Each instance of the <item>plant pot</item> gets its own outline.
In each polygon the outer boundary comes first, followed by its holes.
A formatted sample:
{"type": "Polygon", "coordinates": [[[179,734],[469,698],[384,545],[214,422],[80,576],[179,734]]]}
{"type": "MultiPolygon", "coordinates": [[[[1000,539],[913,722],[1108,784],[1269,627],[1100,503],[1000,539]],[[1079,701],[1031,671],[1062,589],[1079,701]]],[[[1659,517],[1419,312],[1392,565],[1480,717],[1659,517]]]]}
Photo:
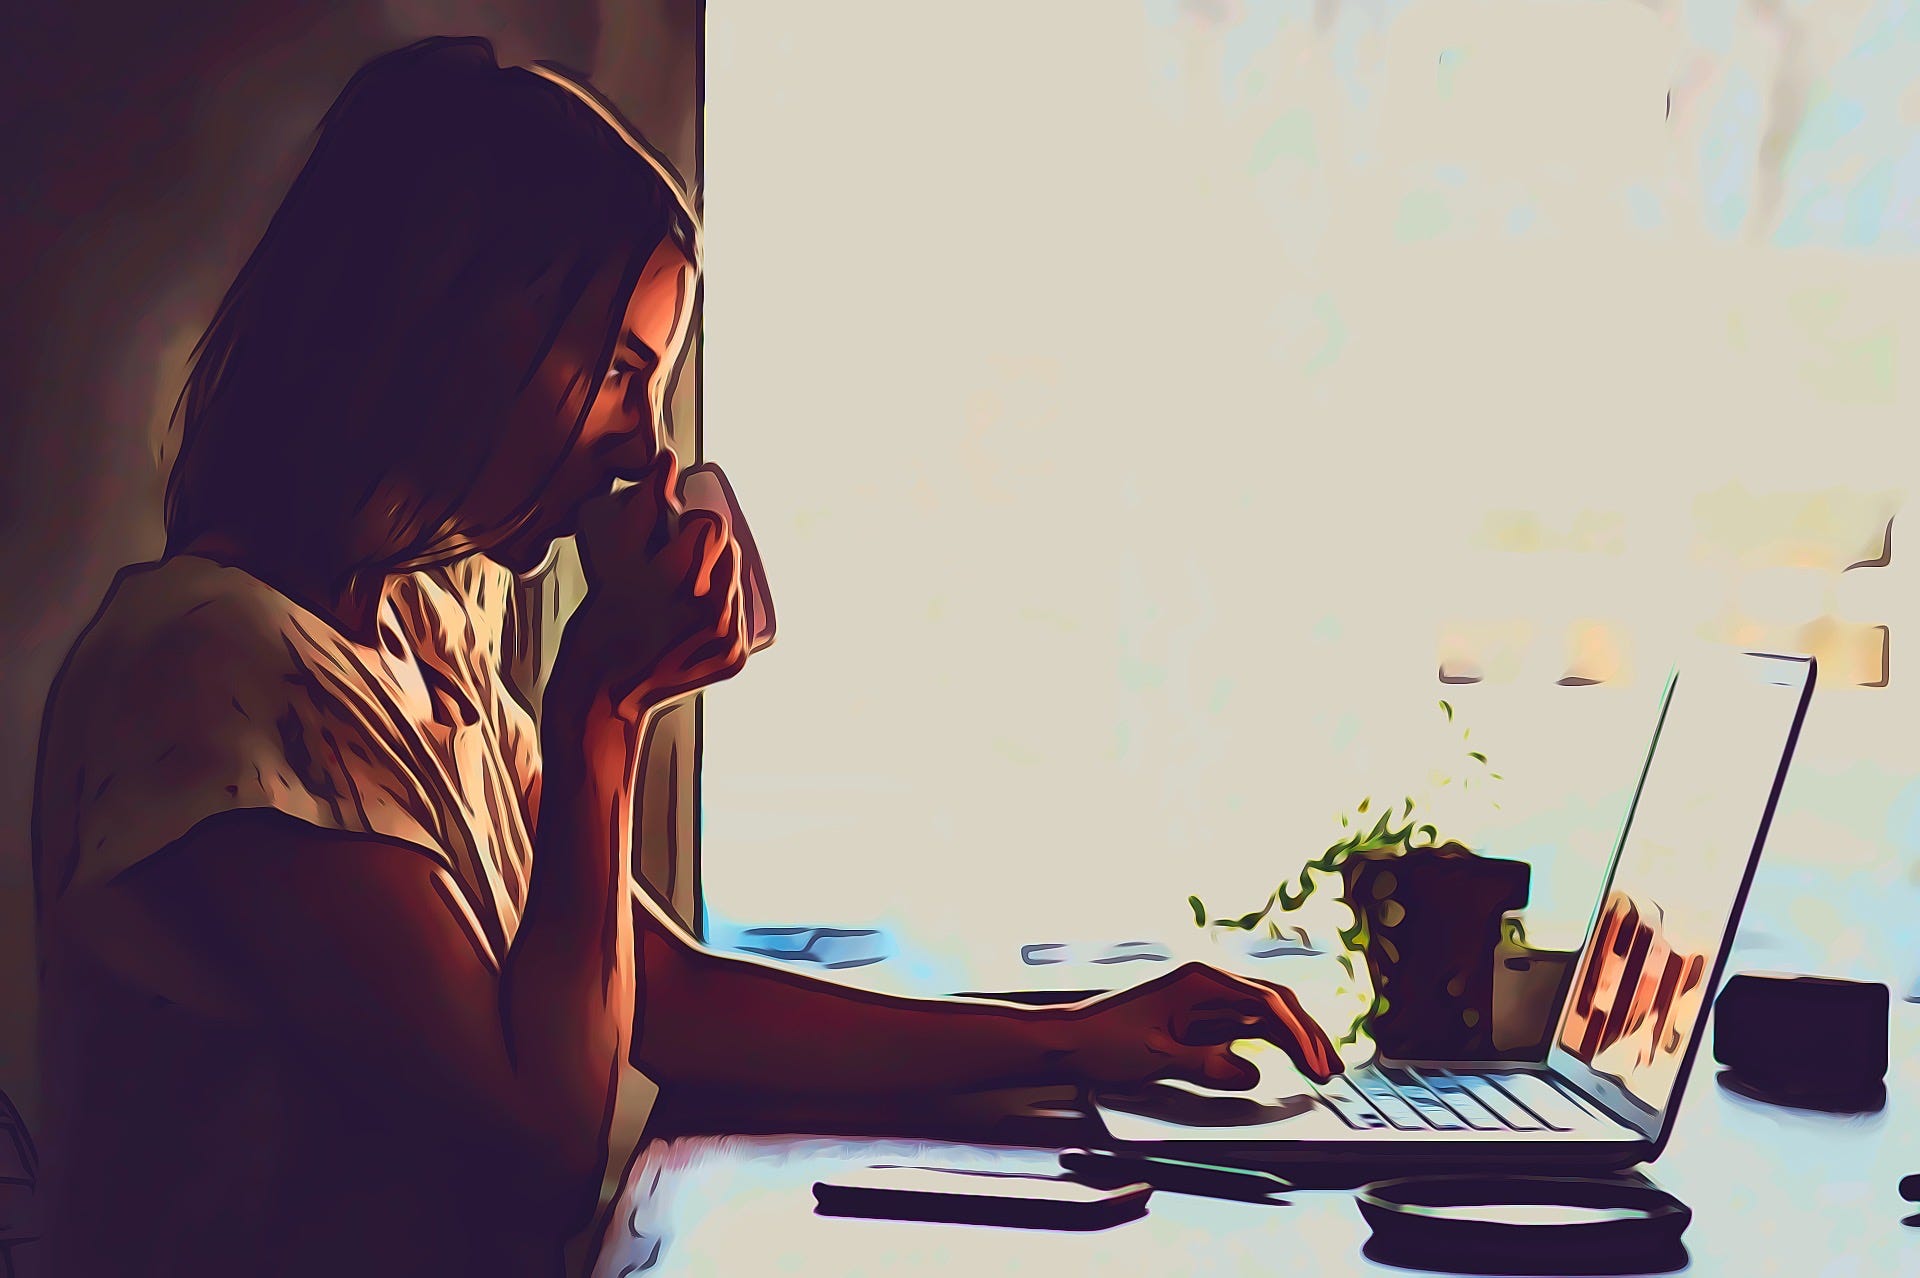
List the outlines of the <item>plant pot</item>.
{"type": "Polygon", "coordinates": [[[1437,847],[1355,853],[1341,865],[1348,903],[1365,923],[1365,956],[1375,992],[1387,1005],[1368,1019],[1368,1028],[1380,1052],[1389,1058],[1441,1061],[1484,1060],[1494,1058],[1493,993],[1495,952],[1501,941],[1503,915],[1527,904],[1531,868],[1524,862],[1482,857],[1455,843],[1437,847]]]}

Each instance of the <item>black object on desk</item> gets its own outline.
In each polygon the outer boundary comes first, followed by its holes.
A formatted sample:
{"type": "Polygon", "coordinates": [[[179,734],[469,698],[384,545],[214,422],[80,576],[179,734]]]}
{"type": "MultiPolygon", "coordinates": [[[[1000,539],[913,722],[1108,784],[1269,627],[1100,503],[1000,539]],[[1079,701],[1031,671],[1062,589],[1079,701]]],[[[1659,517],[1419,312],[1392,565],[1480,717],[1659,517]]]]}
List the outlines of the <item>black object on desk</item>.
{"type": "Polygon", "coordinates": [[[1687,1254],[1679,1239],[1691,1220],[1691,1209],[1641,1177],[1595,1178],[1469,1175],[1412,1177],[1378,1182],[1360,1189],[1355,1201],[1374,1233],[1366,1254],[1391,1264],[1469,1272],[1537,1272],[1593,1274],[1666,1272],[1685,1266],[1687,1254]]]}
{"type": "Polygon", "coordinates": [[[1062,1178],[1030,1174],[927,1167],[879,1166],[852,1170],[813,1185],[818,1214],[876,1219],[1081,1231],[1104,1229],[1144,1215],[1153,1189],[1144,1182],[1101,1188],[1062,1178]]]}
{"type": "Polygon", "coordinates": [[[1168,1158],[1071,1148],[1058,1155],[1062,1169],[1085,1184],[1106,1187],[1142,1182],[1168,1192],[1284,1205],[1279,1195],[1293,1188],[1292,1183],[1272,1174],[1256,1170],[1218,1166],[1168,1158]]]}
{"type": "Polygon", "coordinates": [[[1888,1065],[1889,989],[1884,985],[1810,976],[1741,974],[1730,977],[1715,1003],[1714,1057],[1756,1098],[1833,1109],[1878,1108],[1868,1102],[1880,1091],[1888,1065]]]}

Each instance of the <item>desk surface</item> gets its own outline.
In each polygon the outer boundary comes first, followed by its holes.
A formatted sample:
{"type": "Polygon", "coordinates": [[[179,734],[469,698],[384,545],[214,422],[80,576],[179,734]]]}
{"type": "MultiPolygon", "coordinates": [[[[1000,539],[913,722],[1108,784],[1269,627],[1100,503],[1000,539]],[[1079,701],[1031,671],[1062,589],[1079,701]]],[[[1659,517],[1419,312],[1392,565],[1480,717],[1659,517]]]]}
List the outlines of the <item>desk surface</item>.
{"type": "MultiPolygon", "coordinates": [[[[902,1140],[832,1140],[783,1137],[687,1137],[653,1142],[640,1152],[610,1219],[596,1278],[651,1274],[967,1274],[1022,1275],[1244,1273],[1406,1273],[1362,1254],[1369,1233],[1347,1193],[1296,1193],[1287,1206],[1251,1205],[1157,1193],[1146,1217],[1098,1234],[1065,1234],[827,1218],[812,1214],[811,1184],[836,1167],[917,1160],[947,1165],[1053,1170],[1053,1156],[1043,1151],[902,1140]]],[[[1674,1138],[1648,1175],[1692,1207],[1695,1217],[1685,1239],[1689,1274],[1868,1276],[1920,1274],[1920,1228],[1905,1227],[1896,1182],[1920,1167],[1920,1005],[1895,1002],[1892,1018],[1892,1066],[1885,1109],[1868,1116],[1828,1116],[1761,1105],[1721,1087],[1708,1042],[1696,1062],[1674,1138]]]]}

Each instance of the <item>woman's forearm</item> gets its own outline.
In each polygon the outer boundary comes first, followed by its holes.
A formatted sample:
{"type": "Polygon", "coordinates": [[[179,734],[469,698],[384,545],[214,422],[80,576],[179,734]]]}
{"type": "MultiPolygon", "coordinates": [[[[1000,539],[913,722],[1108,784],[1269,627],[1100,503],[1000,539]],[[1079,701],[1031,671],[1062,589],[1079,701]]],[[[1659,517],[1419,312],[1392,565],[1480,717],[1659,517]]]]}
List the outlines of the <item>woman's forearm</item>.
{"type": "Polygon", "coordinates": [[[634,1009],[634,957],[627,889],[635,759],[640,726],[582,699],[577,703],[550,696],[543,731],[544,772],[534,858],[526,907],[502,973],[502,1015],[515,1074],[545,1096],[559,1160],[569,1177],[599,1178],[618,1070],[629,1049],[634,1009]]]}
{"type": "Polygon", "coordinates": [[[784,1096],[809,1099],[938,1093],[1067,1082],[1076,1078],[1071,1048],[1076,1010],[950,999],[919,1000],[856,990],[748,960],[720,956],[691,945],[669,925],[659,926],[650,903],[635,895],[646,996],[634,1047],[634,1063],[665,1087],[729,1089],[764,1099],[784,1096]]]}

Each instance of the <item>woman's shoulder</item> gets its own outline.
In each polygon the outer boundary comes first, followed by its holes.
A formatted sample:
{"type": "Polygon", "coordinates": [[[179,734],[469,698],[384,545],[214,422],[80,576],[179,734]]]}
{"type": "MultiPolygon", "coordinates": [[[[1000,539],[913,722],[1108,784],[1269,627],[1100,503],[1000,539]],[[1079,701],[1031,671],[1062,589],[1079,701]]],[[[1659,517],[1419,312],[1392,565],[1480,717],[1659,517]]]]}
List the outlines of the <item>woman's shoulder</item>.
{"type": "Polygon", "coordinates": [[[116,576],[94,616],[76,640],[55,681],[48,715],[105,698],[119,717],[150,701],[178,705],[203,688],[278,679],[298,664],[289,639],[299,628],[290,603],[241,570],[186,556],[128,566],[116,576]]]}
{"type": "Polygon", "coordinates": [[[241,570],[182,555],[121,570],[57,673],[47,699],[41,742],[42,785],[63,772],[121,775],[138,765],[157,771],[212,754],[250,748],[253,739],[274,737],[303,684],[310,684],[315,655],[293,604],[241,570]]]}
{"type": "Polygon", "coordinates": [[[345,642],[284,596],[238,569],[184,556],[123,569],[56,679],[47,704],[39,757],[35,823],[37,855],[57,862],[55,883],[110,874],[167,845],[205,817],[229,808],[271,807],[318,825],[354,831],[374,830],[423,843],[426,818],[394,752],[392,727],[358,667],[345,642]]]}
{"type": "Polygon", "coordinates": [[[123,567],[109,587],[97,612],[74,646],[75,657],[101,655],[123,660],[150,646],[197,641],[273,648],[295,624],[296,607],[286,598],[242,570],[197,557],[184,555],[123,567]]]}

